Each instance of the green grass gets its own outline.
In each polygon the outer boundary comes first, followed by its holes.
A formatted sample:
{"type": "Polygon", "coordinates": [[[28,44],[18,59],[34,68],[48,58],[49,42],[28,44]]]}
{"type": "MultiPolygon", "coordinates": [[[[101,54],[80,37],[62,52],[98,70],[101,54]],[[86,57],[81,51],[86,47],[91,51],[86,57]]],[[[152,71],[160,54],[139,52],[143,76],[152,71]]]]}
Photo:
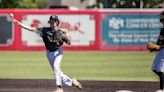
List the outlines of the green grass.
{"type": "MultiPolygon", "coordinates": [[[[86,51],[80,52],[76,51],[74,52],[70,52],[66,51],[68,52],[64,52],[64,55],[63,60],[61,65],[63,72],[70,76],[77,77],[78,79],[85,80],[102,80],[123,81],[157,81],[158,79],[156,75],[151,71],[151,65],[154,57],[156,53],[142,52],[97,52],[99,51],[85,52],[86,51]]],[[[54,79],[54,76],[46,57],[45,52],[0,52],[0,79],[54,79]]]]}

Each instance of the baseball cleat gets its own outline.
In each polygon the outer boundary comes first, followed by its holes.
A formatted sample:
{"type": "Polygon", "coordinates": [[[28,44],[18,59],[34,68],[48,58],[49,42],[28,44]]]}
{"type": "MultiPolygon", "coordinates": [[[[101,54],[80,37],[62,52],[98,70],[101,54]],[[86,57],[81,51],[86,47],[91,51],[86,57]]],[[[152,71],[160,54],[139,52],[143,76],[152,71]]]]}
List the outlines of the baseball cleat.
{"type": "Polygon", "coordinates": [[[82,89],[82,87],[81,83],[76,80],[78,79],[73,78],[72,81],[72,85],[80,89],[82,89]]]}
{"type": "Polygon", "coordinates": [[[52,92],[64,92],[62,88],[58,88],[54,91],[52,92]]]}

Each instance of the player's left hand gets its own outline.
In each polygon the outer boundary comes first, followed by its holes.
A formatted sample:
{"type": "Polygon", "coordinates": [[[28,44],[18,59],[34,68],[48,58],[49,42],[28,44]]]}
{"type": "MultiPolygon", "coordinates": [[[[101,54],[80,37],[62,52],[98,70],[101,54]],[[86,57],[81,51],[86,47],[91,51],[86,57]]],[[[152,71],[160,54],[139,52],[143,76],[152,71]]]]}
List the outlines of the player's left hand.
{"type": "Polygon", "coordinates": [[[148,42],[147,45],[147,49],[150,51],[159,51],[160,50],[160,46],[151,42],[148,42]]]}

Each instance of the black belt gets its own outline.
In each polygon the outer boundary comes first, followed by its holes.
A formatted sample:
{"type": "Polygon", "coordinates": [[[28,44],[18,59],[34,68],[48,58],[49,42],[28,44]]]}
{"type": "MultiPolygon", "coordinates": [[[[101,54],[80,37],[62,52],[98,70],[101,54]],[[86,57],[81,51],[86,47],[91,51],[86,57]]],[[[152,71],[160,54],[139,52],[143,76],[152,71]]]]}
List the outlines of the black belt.
{"type": "Polygon", "coordinates": [[[55,52],[57,50],[48,50],[48,52],[55,52]]]}
{"type": "Polygon", "coordinates": [[[58,48],[53,50],[48,50],[49,52],[53,52],[58,50],[58,48]]]}

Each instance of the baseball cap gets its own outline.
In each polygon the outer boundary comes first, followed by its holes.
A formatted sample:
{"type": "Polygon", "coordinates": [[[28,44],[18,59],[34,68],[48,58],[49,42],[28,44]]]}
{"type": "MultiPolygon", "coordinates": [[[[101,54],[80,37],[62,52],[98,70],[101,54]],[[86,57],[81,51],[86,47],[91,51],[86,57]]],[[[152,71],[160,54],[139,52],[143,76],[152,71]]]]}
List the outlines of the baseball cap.
{"type": "Polygon", "coordinates": [[[53,21],[59,21],[58,16],[56,15],[51,15],[48,22],[53,21]]]}

